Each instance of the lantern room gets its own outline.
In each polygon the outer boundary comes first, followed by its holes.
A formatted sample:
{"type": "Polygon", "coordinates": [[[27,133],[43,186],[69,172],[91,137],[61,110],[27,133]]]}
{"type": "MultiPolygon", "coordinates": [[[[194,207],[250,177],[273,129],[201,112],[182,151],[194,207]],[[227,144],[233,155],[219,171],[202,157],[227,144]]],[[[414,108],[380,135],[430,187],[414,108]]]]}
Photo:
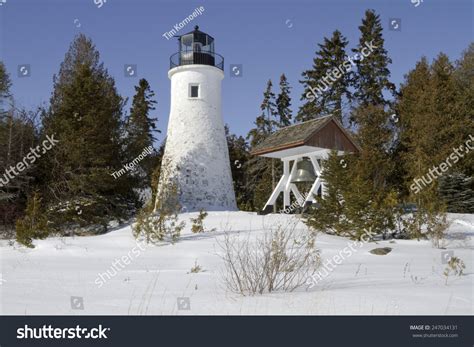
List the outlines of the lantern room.
{"type": "Polygon", "coordinates": [[[171,56],[170,61],[170,69],[180,66],[187,65],[208,65],[216,67],[223,70],[224,58],[214,51],[214,38],[211,36],[199,30],[199,26],[195,26],[193,31],[178,37],[179,51],[171,56]]]}

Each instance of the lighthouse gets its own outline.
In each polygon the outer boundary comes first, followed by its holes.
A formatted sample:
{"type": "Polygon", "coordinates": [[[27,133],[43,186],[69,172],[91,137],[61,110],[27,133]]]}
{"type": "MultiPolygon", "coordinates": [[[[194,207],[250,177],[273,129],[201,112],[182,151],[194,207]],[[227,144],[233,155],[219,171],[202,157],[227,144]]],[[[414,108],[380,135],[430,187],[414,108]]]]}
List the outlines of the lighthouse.
{"type": "Polygon", "coordinates": [[[236,202],[231,172],[229,156],[222,115],[221,84],[224,77],[224,57],[214,52],[214,38],[203,32],[196,26],[193,31],[178,37],[179,51],[170,57],[170,69],[167,75],[171,81],[171,99],[169,120],[165,147],[157,193],[156,209],[162,207],[171,197],[178,202],[182,211],[197,211],[203,209],[209,211],[236,210],[236,202]]]}

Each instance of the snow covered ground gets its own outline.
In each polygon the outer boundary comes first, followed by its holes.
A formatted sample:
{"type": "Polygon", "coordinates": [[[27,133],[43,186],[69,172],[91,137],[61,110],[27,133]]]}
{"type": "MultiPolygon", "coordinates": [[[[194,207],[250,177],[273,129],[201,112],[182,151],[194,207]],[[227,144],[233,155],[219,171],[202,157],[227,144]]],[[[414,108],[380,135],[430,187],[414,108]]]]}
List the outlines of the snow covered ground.
{"type": "MultiPolygon", "coordinates": [[[[259,216],[253,213],[237,212],[210,212],[205,221],[206,229],[217,228],[213,233],[191,234],[189,219],[197,213],[182,214],[181,218],[189,222],[179,242],[157,246],[137,246],[129,226],[100,236],[67,238],[53,238],[35,242],[36,249],[13,247],[5,240],[1,241],[0,315],[53,315],[68,314],[91,315],[99,314],[126,315],[195,315],[234,314],[238,315],[273,314],[334,315],[473,315],[473,257],[474,215],[449,214],[451,225],[445,247],[466,263],[465,275],[461,277],[450,277],[446,286],[443,274],[446,265],[442,263],[442,249],[433,248],[430,241],[400,240],[365,244],[339,265],[326,278],[311,289],[305,286],[292,293],[275,293],[246,297],[228,292],[222,282],[220,272],[223,262],[217,254],[220,250],[216,241],[226,232],[257,235],[270,225],[287,221],[295,217],[284,215],[259,216]],[[101,283],[99,273],[112,272],[113,261],[124,256],[129,260],[127,265],[112,278],[101,283]],[[392,247],[392,251],[386,255],[374,255],[368,252],[376,247],[392,247]],[[204,271],[196,273],[189,272],[196,262],[204,271]]],[[[349,239],[320,234],[316,240],[323,260],[331,258],[349,244],[349,239]]]]}

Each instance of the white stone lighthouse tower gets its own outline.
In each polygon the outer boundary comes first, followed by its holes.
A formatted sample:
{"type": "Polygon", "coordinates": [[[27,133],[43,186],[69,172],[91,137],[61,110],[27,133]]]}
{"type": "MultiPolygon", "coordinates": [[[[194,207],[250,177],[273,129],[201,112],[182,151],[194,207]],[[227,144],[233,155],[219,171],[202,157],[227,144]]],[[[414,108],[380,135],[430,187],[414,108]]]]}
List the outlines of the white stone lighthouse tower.
{"type": "Polygon", "coordinates": [[[236,203],[221,107],[221,83],[224,77],[224,58],[214,52],[214,39],[209,35],[198,30],[196,25],[195,30],[179,37],[179,51],[171,56],[168,75],[171,81],[171,103],[165,150],[163,159],[156,207],[164,203],[172,186],[183,211],[209,210],[236,210],[236,203]]]}

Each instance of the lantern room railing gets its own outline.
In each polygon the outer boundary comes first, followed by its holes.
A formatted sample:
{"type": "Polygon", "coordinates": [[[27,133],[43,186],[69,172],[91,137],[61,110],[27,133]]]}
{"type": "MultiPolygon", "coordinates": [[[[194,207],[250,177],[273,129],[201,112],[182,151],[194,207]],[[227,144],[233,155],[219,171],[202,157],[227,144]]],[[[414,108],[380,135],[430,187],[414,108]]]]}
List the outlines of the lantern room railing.
{"type": "Polygon", "coordinates": [[[170,69],[178,66],[187,65],[195,65],[197,64],[214,66],[224,71],[224,57],[216,53],[203,51],[202,52],[190,51],[182,51],[171,55],[170,60],[170,69]]]}

